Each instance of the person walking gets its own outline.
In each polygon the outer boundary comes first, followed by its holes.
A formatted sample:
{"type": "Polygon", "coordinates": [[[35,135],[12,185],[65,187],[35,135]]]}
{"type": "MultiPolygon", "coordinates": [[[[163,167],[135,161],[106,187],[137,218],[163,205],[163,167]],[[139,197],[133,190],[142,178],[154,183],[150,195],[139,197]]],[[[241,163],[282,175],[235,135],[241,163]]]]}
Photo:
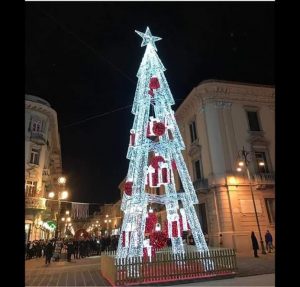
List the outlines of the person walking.
{"type": "Polygon", "coordinates": [[[67,261],[70,262],[71,262],[71,257],[73,253],[74,255],[74,248],[73,241],[70,239],[67,243],[67,261]]]}
{"type": "Polygon", "coordinates": [[[54,248],[51,242],[49,240],[45,248],[45,256],[46,260],[45,262],[46,266],[48,264],[50,264],[52,256],[53,256],[53,248],[54,248]]]}
{"type": "Polygon", "coordinates": [[[268,229],[265,235],[266,248],[269,253],[271,253],[271,251],[273,248],[272,240],[272,236],[270,232],[269,231],[268,229]]]}
{"type": "Polygon", "coordinates": [[[254,252],[254,257],[257,257],[255,258],[259,257],[257,253],[257,251],[259,248],[258,242],[254,232],[252,231],[251,235],[251,239],[254,252]]]}

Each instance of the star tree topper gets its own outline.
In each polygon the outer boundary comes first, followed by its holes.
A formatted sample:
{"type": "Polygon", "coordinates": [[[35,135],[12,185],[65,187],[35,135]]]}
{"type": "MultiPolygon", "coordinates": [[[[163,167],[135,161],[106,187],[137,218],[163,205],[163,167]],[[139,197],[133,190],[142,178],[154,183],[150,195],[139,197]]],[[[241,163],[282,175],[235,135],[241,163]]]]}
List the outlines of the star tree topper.
{"type": "Polygon", "coordinates": [[[153,37],[150,31],[149,27],[147,27],[145,33],[140,32],[136,30],[134,31],[143,38],[143,43],[142,41],[141,47],[142,47],[149,44],[149,43],[153,46],[156,51],[157,51],[157,49],[155,45],[155,41],[158,41],[162,39],[162,38],[154,36],[153,37]]]}

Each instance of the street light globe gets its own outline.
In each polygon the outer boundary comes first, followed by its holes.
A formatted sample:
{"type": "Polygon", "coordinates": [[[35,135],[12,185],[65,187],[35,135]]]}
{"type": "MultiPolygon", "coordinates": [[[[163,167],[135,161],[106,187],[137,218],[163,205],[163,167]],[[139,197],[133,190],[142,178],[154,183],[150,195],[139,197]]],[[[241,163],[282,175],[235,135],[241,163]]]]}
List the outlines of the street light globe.
{"type": "Polygon", "coordinates": [[[259,162],[259,166],[264,166],[266,164],[263,162],[259,162]]]}
{"type": "Polygon", "coordinates": [[[242,170],[239,166],[237,169],[238,172],[241,172],[242,170]]]}
{"type": "Polygon", "coordinates": [[[66,182],[66,178],[62,176],[58,178],[58,183],[61,184],[65,184],[66,182]]]}
{"type": "Polygon", "coordinates": [[[55,194],[53,191],[51,192],[49,192],[48,197],[50,198],[54,198],[55,194]]]}
{"type": "Polygon", "coordinates": [[[65,218],[63,217],[60,219],[63,221],[65,221],[65,218]]]}
{"type": "Polygon", "coordinates": [[[111,222],[111,220],[108,221],[111,222]]]}
{"type": "Polygon", "coordinates": [[[105,223],[107,223],[107,220],[104,220],[105,223]]]}
{"type": "Polygon", "coordinates": [[[70,213],[67,209],[66,214],[66,215],[70,215],[68,214],[70,213]]]}
{"type": "Polygon", "coordinates": [[[66,199],[68,196],[68,191],[62,191],[61,194],[61,199],[66,199]]]}
{"type": "Polygon", "coordinates": [[[71,221],[71,217],[68,217],[67,220],[69,223],[71,221]]]}
{"type": "Polygon", "coordinates": [[[108,216],[108,214],[106,214],[106,219],[108,216]]]}
{"type": "Polygon", "coordinates": [[[241,161],[237,164],[240,166],[244,166],[244,162],[242,161],[241,161]]]}

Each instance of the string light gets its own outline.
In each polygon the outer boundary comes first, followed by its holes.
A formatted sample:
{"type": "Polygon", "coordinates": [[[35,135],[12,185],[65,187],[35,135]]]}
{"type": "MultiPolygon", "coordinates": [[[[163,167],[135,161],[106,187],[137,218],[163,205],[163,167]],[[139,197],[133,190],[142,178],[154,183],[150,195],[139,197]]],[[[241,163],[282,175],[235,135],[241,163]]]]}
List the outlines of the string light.
{"type": "MultiPolygon", "coordinates": [[[[154,210],[150,207],[148,215],[147,206],[152,203],[158,203],[166,206],[168,231],[167,237],[171,238],[173,254],[185,253],[181,233],[180,226],[184,225],[185,230],[189,224],[198,251],[209,251],[193,204],[199,203],[182,154],[185,146],[174,116],[174,112],[171,107],[175,102],[164,74],[165,69],[156,52],[155,42],[161,39],[152,35],[148,26],[145,33],[136,31],[143,39],[142,46],[146,46],[146,50],[137,73],[138,81],[132,108],[132,112],[135,116],[130,136],[127,158],[130,162],[126,182],[126,191],[123,195],[121,207],[124,213],[124,217],[116,257],[121,258],[139,257],[143,256],[143,248],[149,248],[149,242],[144,240],[146,220],[154,210]],[[146,186],[157,187],[164,186],[165,195],[150,194],[146,192],[146,186]],[[175,165],[181,180],[184,192],[176,192],[174,172],[175,165]],[[149,153],[156,154],[149,165],[148,161],[149,153]],[[182,204],[182,210],[179,210],[179,200],[182,204]],[[154,136],[157,140],[152,140],[154,136]]],[[[159,233],[161,228],[159,222],[154,229],[159,233]]]]}

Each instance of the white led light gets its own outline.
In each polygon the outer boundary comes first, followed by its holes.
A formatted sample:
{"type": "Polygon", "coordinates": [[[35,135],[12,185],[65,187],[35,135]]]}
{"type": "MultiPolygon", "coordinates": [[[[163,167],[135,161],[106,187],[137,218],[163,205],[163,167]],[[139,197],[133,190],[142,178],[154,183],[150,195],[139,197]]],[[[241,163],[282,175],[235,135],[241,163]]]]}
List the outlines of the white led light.
{"type": "MultiPolygon", "coordinates": [[[[143,248],[150,248],[149,241],[144,240],[145,223],[148,215],[147,209],[150,203],[156,203],[165,205],[167,215],[168,235],[172,243],[172,250],[174,254],[185,253],[181,234],[182,230],[191,230],[198,251],[209,251],[194,207],[199,202],[181,151],[186,149],[171,107],[175,102],[164,74],[165,69],[156,52],[155,42],[161,39],[152,35],[148,26],[145,33],[137,32],[143,39],[142,46],[146,46],[146,50],[137,73],[138,80],[132,108],[132,112],[135,116],[133,124],[129,135],[130,139],[127,154],[129,165],[126,182],[132,182],[132,188],[123,195],[121,209],[125,213],[121,229],[116,258],[124,258],[139,257],[143,256],[143,248]],[[175,180],[173,170],[174,162],[184,189],[179,192],[176,191],[175,180]],[[163,184],[165,193],[162,195],[150,194],[145,191],[150,187],[159,187],[163,184]],[[161,157],[159,162],[151,162],[150,153],[161,157]],[[179,200],[183,208],[179,209],[179,200]],[[152,140],[155,135],[157,140],[152,140]],[[180,222],[182,220],[182,228],[180,222]]],[[[155,227],[155,231],[160,231],[161,227],[159,223],[155,227]]],[[[154,212],[150,206],[149,213],[154,212]]]]}

